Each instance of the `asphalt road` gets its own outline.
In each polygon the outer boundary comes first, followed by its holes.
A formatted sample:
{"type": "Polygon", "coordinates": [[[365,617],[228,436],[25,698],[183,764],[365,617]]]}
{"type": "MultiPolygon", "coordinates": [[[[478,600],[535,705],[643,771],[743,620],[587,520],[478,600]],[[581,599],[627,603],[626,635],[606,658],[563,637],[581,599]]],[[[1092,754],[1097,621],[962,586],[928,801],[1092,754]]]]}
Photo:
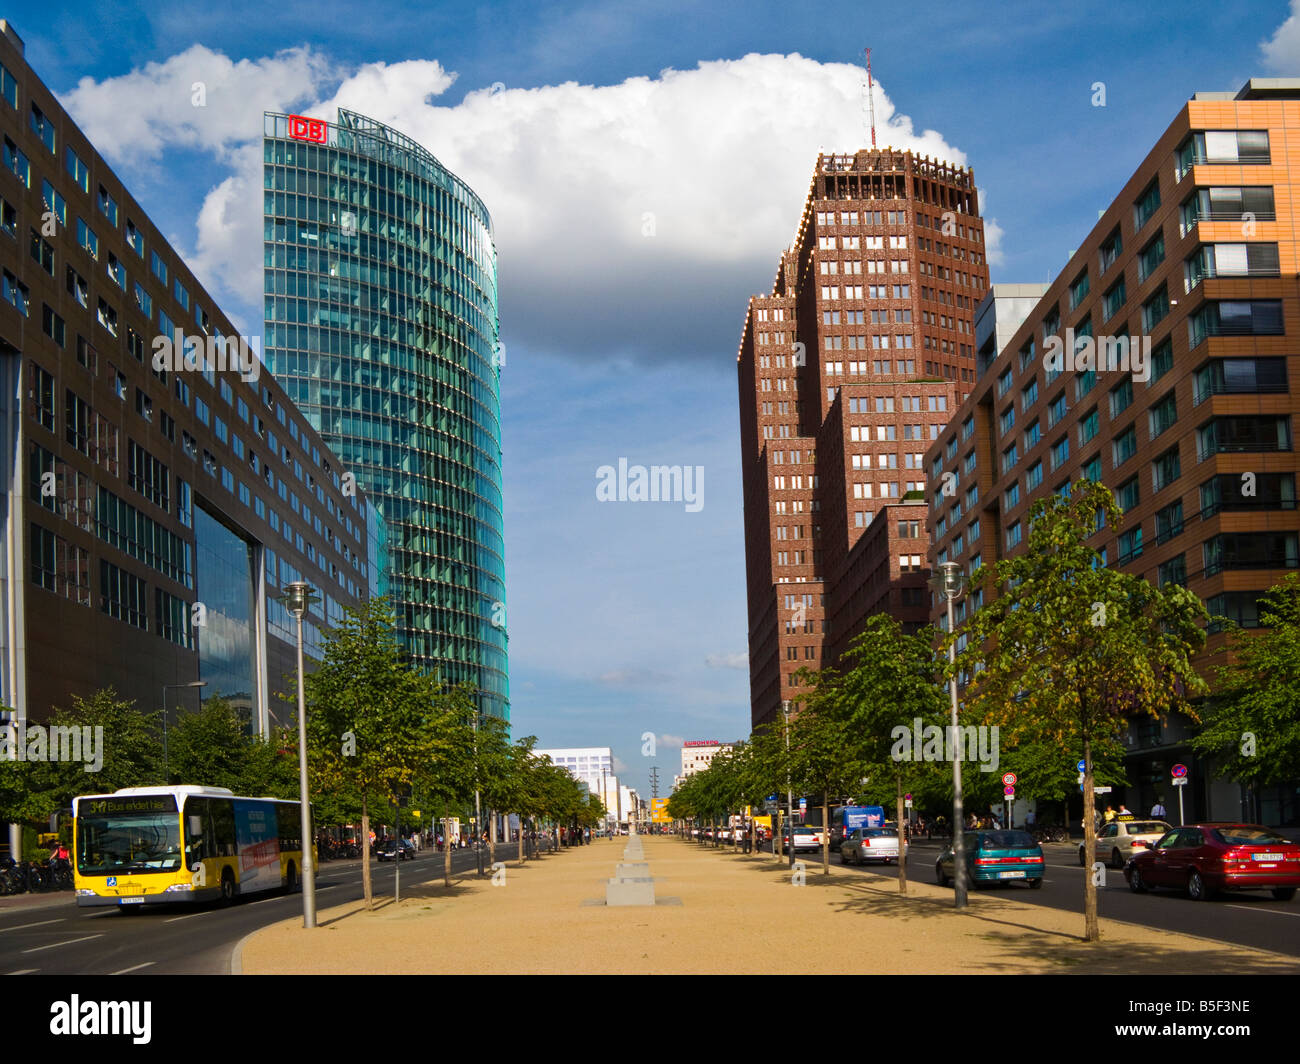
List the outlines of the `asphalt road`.
{"type": "MultiPolygon", "coordinates": [[[[225,909],[218,905],[117,908],[77,908],[72,892],[5,898],[0,909],[0,972],[7,974],[229,974],[233,948],[244,936],[263,926],[302,914],[302,894],[255,894],[225,909]]],[[[324,862],[317,874],[317,905],[322,908],[362,898],[360,860],[324,862]]],[[[442,874],[444,855],[434,851],[425,851],[401,864],[401,883],[413,883],[442,874]]],[[[395,872],[394,863],[371,861],[375,895],[392,896],[395,872]]],[[[476,863],[473,849],[453,850],[453,871],[459,874],[472,873],[476,863]]],[[[498,845],[497,860],[513,862],[517,856],[517,844],[498,845]]],[[[484,867],[488,867],[487,850],[483,850],[484,867]]]]}
{"type": "MultiPolygon", "coordinates": [[[[1175,891],[1164,889],[1141,895],[1131,892],[1121,870],[1107,868],[1104,886],[1099,887],[1099,916],[1107,918],[1300,957],[1300,897],[1288,902],[1276,901],[1266,890],[1219,896],[1209,902],[1196,902],[1175,891]]],[[[1078,840],[1070,844],[1043,844],[1046,867],[1043,887],[1035,890],[1018,883],[970,892],[971,905],[977,905],[986,894],[1014,895],[1016,900],[1079,913],[1082,917],[1085,869],[1078,864],[1078,840]]],[[[936,884],[935,864],[942,847],[938,841],[919,840],[910,842],[907,869],[909,880],[936,884]]],[[[892,865],[843,866],[845,871],[894,879],[897,869],[892,865]]],[[[797,854],[811,873],[821,868],[821,850],[797,854]]],[[[829,861],[839,869],[838,857],[832,852],[829,861]]]]}

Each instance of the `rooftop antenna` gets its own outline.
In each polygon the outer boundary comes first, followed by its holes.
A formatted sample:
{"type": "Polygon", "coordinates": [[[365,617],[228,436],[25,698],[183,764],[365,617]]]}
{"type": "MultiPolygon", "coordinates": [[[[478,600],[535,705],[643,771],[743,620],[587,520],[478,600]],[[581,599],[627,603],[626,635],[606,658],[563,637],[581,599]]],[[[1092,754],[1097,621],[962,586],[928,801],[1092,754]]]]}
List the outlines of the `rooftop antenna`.
{"type": "Polygon", "coordinates": [[[876,130],[874,110],[874,99],[871,69],[871,48],[864,49],[866,59],[867,79],[867,89],[872,150],[876,149],[876,130]]]}

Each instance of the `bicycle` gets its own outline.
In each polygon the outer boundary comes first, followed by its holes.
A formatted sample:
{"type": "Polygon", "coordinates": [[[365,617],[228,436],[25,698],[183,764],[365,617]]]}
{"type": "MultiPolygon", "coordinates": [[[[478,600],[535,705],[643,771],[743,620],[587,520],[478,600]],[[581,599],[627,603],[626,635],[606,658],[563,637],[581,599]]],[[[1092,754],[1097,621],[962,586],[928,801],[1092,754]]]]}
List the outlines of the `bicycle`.
{"type": "Polygon", "coordinates": [[[0,895],[12,895],[25,892],[27,888],[26,880],[11,857],[0,858],[0,895]]]}

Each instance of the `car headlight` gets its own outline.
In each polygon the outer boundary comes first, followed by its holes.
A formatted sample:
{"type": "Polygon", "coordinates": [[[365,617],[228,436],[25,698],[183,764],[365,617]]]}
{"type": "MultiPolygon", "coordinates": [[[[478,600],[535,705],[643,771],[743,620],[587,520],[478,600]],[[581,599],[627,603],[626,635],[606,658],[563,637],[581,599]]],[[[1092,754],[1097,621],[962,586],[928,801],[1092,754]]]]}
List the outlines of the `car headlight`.
{"type": "Polygon", "coordinates": [[[80,888],[76,890],[76,896],[80,897],[95,896],[95,891],[91,889],[80,888]]]}
{"type": "Polygon", "coordinates": [[[169,885],[165,888],[164,892],[189,892],[195,889],[193,884],[188,882],[169,885]]]}

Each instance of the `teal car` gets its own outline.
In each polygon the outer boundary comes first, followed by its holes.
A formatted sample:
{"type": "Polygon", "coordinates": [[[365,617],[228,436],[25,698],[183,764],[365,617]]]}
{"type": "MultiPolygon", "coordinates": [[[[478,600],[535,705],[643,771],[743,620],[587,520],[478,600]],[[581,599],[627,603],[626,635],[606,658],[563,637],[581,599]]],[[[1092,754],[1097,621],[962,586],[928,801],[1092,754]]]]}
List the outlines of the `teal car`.
{"type": "MultiPolygon", "coordinates": [[[[1034,889],[1042,887],[1045,864],[1041,847],[1029,833],[1017,830],[981,830],[965,832],[963,836],[967,883],[973,886],[993,883],[1025,881],[1034,889]]],[[[936,860],[936,878],[940,886],[947,886],[955,876],[954,853],[950,842],[936,860]]]]}

